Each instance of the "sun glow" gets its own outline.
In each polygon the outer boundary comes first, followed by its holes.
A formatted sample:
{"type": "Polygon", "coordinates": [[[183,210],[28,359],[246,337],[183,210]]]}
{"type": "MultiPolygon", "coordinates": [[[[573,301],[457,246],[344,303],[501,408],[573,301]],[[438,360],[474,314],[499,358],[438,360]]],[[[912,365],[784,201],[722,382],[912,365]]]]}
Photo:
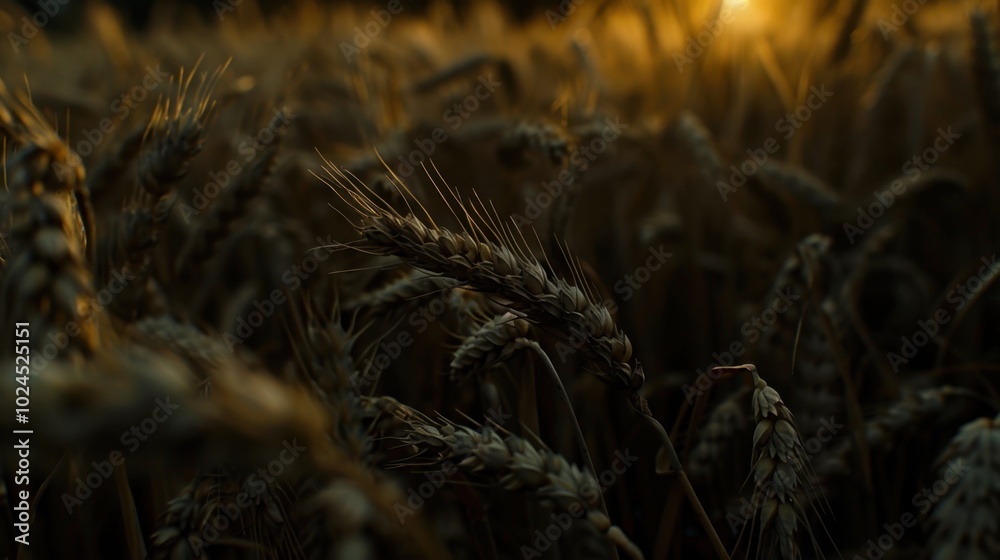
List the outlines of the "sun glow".
{"type": "Polygon", "coordinates": [[[731,20],[732,27],[743,33],[755,33],[759,32],[766,26],[768,13],[764,6],[759,3],[754,4],[749,0],[723,0],[720,11],[721,17],[731,20]]]}

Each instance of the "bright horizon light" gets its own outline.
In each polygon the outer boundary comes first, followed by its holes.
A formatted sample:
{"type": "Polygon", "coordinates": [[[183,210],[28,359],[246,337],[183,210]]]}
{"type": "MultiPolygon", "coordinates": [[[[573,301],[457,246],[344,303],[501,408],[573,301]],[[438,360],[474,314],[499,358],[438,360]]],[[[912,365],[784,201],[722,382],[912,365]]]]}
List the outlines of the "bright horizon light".
{"type": "Polygon", "coordinates": [[[741,9],[748,7],[750,0],[723,0],[722,8],[741,9]]]}

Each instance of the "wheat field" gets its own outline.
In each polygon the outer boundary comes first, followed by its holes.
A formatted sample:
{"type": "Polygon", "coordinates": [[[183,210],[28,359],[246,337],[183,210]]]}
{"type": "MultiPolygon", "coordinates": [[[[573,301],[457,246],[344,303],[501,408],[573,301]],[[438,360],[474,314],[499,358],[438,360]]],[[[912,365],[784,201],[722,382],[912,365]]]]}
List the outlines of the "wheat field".
{"type": "Polygon", "coordinates": [[[0,158],[0,389],[3,401],[1,556],[13,559],[659,559],[1000,559],[1000,260],[1000,64],[997,3],[953,0],[564,0],[517,7],[498,2],[258,2],[150,3],[148,23],[138,24],[103,0],[0,2],[0,158]]]}

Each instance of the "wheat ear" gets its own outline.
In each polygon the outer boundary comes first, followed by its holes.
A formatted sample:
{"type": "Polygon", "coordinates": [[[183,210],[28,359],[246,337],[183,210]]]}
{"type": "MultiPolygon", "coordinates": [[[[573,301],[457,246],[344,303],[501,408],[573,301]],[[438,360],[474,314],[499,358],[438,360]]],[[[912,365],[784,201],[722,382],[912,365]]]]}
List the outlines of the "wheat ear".
{"type": "Polygon", "coordinates": [[[211,93],[227,66],[222,66],[211,75],[203,77],[195,92],[193,101],[187,99],[194,72],[189,73],[186,79],[182,70],[178,80],[176,98],[158,101],[145,133],[137,167],[137,182],[121,235],[121,241],[125,254],[122,273],[136,277],[115,301],[115,308],[128,319],[138,315],[137,304],[147,287],[151,261],[150,252],[159,241],[159,235],[169,218],[178,197],[174,185],[186,175],[189,163],[202,149],[215,105],[211,93]]]}
{"type": "MultiPolygon", "coordinates": [[[[947,404],[952,398],[967,394],[964,390],[951,386],[940,386],[919,391],[905,391],[901,399],[893,403],[884,412],[866,422],[865,431],[865,439],[872,449],[891,450],[910,437],[930,418],[935,418],[945,410],[947,404]]],[[[846,438],[816,461],[816,471],[824,482],[850,475],[851,453],[855,448],[855,439],[846,438]]]]}
{"type": "Polygon", "coordinates": [[[505,490],[519,490],[533,494],[544,503],[561,512],[573,512],[579,508],[586,512],[585,517],[608,541],[620,547],[633,559],[643,559],[643,554],[610,519],[600,500],[587,489],[600,488],[595,478],[585,470],[573,465],[562,456],[543,448],[537,448],[526,440],[511,434],[503,437],[490,426],[478,430],[445,421],[435,421],[423,414],[388,397],[363,398],[369,405],[391,415],[403,424],[404,434],[403,441],[414,448],[418,455],[434,455],[434,462],[453,461],[459,470],[490,479],[505,490]]]}
{"type": "MultiPolygon", "coordinates": [[[[560,377],[549,357],[537,342],[526,337],[530,328],[529,323],[508,312],[502,316],[486,322],[481,328],[465,339],[455,354],[451,367],[454,376],[463,372],[478,371],[492,367],[519,349],[529,349],[535,352],[542,361],[556,388],[556,392],[567,407],[570,421],[574,429],[574,436],[591,475],[596,478],[597,474],[584,436],[570,398],[560,377]]],[[[607,511],[602,493],[600,497],[602,510],[607,511]]]]}
{"type": "Polygon", "coordinates": [[[19,148],[7,164],[5,176],[12,200],[3,205],[2,223],[10,225],[3,237],[12,256],[6,264],[2,288],[3,302],[0,306],[1,329],[5,332],[17,322],[30,322],[38,337],[63,335],[71,323],[79,327],[79,335],[69,337],[70,352],[92,355],[98,345],[98,328],[91,319],[96,311],[92,275],[88,266],[88,255],[93,249],[93,224],[87,230],[89,200],[85,195],[84,169],[79,157],[66,146],[25,94],[14,99],[0,81],[0,134],[19,148]]]}
{"type": "Polygon", "coordinates": [[[471,334],[465,337],[454,353],[449,367],[451,380],[461,380],[472,374],[490,369],[506,360],[517,350],[517,339],[528,335],[531,324],[509,312],[503,315],[487,320],[471,334]]]}
{"type": "Polygon", "coordinates": [[[645,380],[641,367],[632,360],[632,346],[627,336],[618,329],[607,307],[565,280],[551,275],[539,261],[530,256],[526,243],[515,241],[511,232],[501,234],[497,219],[491,227],[484,218],[482,227],[476,224],[471,212],[481,215],[476,208],[469,209],[455,197],[470,226],[459,233],[438,227],[428,215],[429,225],[411,213],[404,216],[382,201],[363,185],[359,185],[338,169],[326,170],[333,183],[327,183],[362,217],[362,223],[356,226],[363,239],[351,246],[357,250],[382,255],[395,255],[417,268],[452,278],[475,290],[498,295],[508,300],[512,308],[522,313],[529,320],[578,348],[599,370],[596,374],[606,383],[629,392],[639,410],[648,411],[645,401],[636,393],[645,380]]]}
{"type": "Polygon", "coordinates": [[[819,551],[804,507],[810,504],[806,490],[815,487],[815,475],[810,466],[804,443],[790,411],[777,391],[768,385],[759,375],[754,364],[745,364],[740,366],[714,368],[719,372],[740,370],[751,373],[753,380],[752,408],[756,425],[754,433],[751,465],[754,487],[751,503],[759,508],[759,531],[758,554],[764,552],[766,557],[778,555],[784,560],[794,560],[803,557],[797,536],[800,526],[804,526],[809,534],[815,549],[819,551]]]}
{"type": "Polygon", "coordinates": [[[343,303],[343,310],[348,314],[360,310],[369,317],[377,317],[396,312],[402,307],[409,305],[423,297],[429,297],[459,285],[455,280],[426,274],[420,271],[410,271],[409,273],[378,288],[364,292],[343,303]]]}
{"type": "Polygon", "coordinates": [[[730,463],[725,460],[732,444],[734,437],[746,429],[747,419],[742,402],[749,390],[744,386],[719,402],[712,411],[698,434],[698,440],[692,449],[688,461],[688,470],[694,478],[710,481],[717,472],[729,468],[730,463]]]}
{"type": "Polygon", "coordinates": [[[950,485],[946,493],[934,507],[930,515],[930,522],[933,528],[929,541],[933,560],[960,558],[968,560],[1000,559],[1000,487],[996,482],[1000,476],[1000,416],[993,418],[980,418],[963,426],[939,458],[941,480],[950,485]]]}

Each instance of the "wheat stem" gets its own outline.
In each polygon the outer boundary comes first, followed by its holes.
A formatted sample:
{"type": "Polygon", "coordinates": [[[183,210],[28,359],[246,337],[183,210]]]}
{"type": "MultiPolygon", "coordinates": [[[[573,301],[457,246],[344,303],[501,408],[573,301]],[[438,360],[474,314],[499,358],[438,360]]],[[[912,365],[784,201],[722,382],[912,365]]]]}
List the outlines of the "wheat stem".
{"type": "MultiPolygon", "coordinates": [[[[597,480],[598,475],[593,463],[592,458],[569,396],[562,381],[551,360],[537,342],[526,338],[519,338],[514,341],[518,348],[528,348],[537,353],[545,365],[556,387],[556,392],[569,410],[569,417],[575,432],[575,438],[591,475],[597,480]]],[[[603,492],[602,492],[599,499],[602,512],[610,519],[603,492]]],[[[616,560],[618,556],[616,547],[612,546],[612,555],[616,560]]]]}
{"type": "Polygon", "coordinates": [[[725,560],[729,560],[730,556],[718,535],[708,515],[700,501],[685,471],[667,432],[659,422],[649,414],[639,413],[656,431],[667,454],[668,464],[670,468],[669,472],[677,476],[686,495],[695,511],[697,517],[707,535],[718,558],[725,560]]]}

